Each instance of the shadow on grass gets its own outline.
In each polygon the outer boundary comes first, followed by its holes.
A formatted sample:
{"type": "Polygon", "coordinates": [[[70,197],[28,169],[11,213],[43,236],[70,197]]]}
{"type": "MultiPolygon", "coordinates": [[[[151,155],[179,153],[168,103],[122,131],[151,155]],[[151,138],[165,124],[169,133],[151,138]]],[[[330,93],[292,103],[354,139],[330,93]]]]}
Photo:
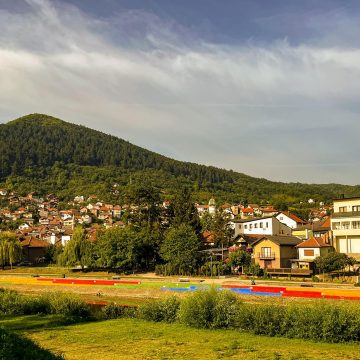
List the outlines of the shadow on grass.
{"type": "Polygon", "coordinates": [[[83,319],[68,317],[61,315],[22,315],[20,316],[4,316],[0,317],[0,326],[8,330],[15,331],[25,331],[29,332],[46,329],[60,328],[77,323],[83,323],[93,321],[89,320],[84,321],[83,319]]]}

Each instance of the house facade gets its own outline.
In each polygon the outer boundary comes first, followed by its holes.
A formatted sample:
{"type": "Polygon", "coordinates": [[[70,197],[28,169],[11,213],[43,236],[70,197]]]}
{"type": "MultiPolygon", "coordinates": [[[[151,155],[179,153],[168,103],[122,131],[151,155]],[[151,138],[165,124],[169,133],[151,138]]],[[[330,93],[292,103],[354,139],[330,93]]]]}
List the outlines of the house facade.
{"type": "Polygon", "coordinates": [[[236,236],[240,234],[249,235],[291,235],[291,229],[286,225],[280,222],[276,217],[271,216],[267,217],[244,220],[233,220],[232,222],[236,236]]]}
{"type": "Polygon", "coordinates": [[[334,200],[334,211],[331,220],[331,230],[332,228],[334,246],[337,252],[344,253],[360,261],[360,197],[356,197],[352,198],[343,198],[334,200]]]}
{"type": "Polygon", "coordinates": [[[302,240],[296,237],[290,236],[265,236],[253,243],[252,247],[253,249],[253,256],[255,263],[259,264],[262,269],[268,269],[278,270],[288,268],[286,269],[291,269],[291,260],[297,258],[297,251],[296,247],[302,240]]]}
{"type": "Polygon", "coordinates": [[[276,218],[282,223],[288,226],[289,228],[294,229],[298,227],[306,224],[306,222],[295,215],[289,212],[280,212],[280,213],[276,215],[276,218]]]}
{"type": "Polygon", "coordinates": [[[315,268],[315,259],[320,256],[324,256],[335,250],[332,245],[326,242],[324,238],[320,237],[312,237],[304,241],[303,241],[296,246],[298,253],[297,259],[292,260],[292,269],[307,269],[313,271],[315,268]]]}

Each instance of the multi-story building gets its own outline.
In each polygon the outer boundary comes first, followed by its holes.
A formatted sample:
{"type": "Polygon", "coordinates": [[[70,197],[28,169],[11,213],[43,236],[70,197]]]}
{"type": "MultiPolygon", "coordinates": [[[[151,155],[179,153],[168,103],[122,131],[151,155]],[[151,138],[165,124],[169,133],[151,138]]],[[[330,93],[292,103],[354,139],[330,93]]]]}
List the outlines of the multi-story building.
{"type": "Polygon", "coordinates": [[[249,235],[291,235],[291,229],[286,225],[280,222],[277,218],[273,216],[259,218],[236,220],[232,220],[232,224],[234,231],[235,236],[240,234],[249,235]]]}
{"type": "Polygon", "coordinates": [[[334,212],[331,221],[331,226],[333,234],[333,244],[336,250],[341,253],[345,253],[350,256],[355,258],[360,262],[360,197],[354,197],[352,198],[343,198],[334,200],[334,212]]]}

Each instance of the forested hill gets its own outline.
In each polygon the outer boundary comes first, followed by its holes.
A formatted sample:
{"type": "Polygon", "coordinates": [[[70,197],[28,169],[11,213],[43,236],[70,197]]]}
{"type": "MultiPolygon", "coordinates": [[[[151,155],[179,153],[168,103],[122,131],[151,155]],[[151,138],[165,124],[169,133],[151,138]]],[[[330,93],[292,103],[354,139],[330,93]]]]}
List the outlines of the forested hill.
{"type": "Polygon", "coordinates": [[[331,184],[325,185],[312,185],[295,183],[287,184],[254,178],[237,172],[192,163],[177,161],[139,147],[121,139],[81,126],[68,123],[50,116],[39,114],[32,114],[0,125],[0,185],[20,191],[60,192],[64,198],[70,198],[77,194],[99,194],[106,198],[114,195],[113,186],[118,183],[116,194],[121,196],[121,189],[131,180],[141,182],[145,179],[161,189],[165,197],[181,184],[191,186],[199,200],[214,195],[223,200],[232,201],[248,200],[253,201],[270,200],[274,197],[287,198],[293,201],[310,197],[326,201],[343,193],[349,196],[360,195],[360,187],[331,184]]]}

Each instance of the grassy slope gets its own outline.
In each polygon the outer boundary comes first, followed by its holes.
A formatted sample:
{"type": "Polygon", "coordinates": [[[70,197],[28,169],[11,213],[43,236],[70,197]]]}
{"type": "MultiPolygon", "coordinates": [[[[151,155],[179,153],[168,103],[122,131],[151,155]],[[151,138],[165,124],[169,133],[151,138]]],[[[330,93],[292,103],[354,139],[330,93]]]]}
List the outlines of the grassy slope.
{"type": "Polygon", "coordinates": [[[55,317],[48,317],[26,316],[28,317],[6,318],[0,322],[0,326],[23,332],[42,346],[54,352],[60,352],[64,354],[66,359],[87,359],[91,353],[91,358],[99,360],[132,359],[254,359],[318,359],[329,358],[333,360],[347,359],[351,360],[359,359],[359,344],[329,344],[279,338],[262,337],[234,331],[220,330],[198,330],[175,324],[162,324],[130,319],[124,319],[64,326],[57,326],[55,317]]]}

